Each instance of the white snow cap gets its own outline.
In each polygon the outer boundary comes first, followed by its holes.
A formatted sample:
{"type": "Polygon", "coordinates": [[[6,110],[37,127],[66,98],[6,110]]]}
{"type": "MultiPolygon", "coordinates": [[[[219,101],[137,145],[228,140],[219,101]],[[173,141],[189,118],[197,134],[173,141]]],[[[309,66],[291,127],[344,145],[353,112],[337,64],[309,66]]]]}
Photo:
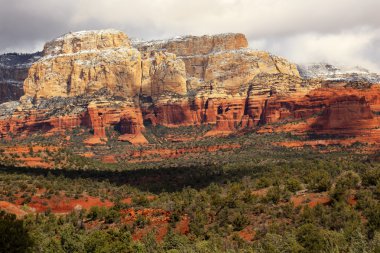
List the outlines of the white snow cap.
{"type": "Polygon", "coordinates": [[[70,32],[63,35],[53,40],[55,40],[56,41],[68,39],[76,37],[82,37],[90,35],[94,35],[111,34],[117,34],[122,33],[124,32],[114,29],[105,29],[101,30],[87,30],[74,32],[70,32]]]}

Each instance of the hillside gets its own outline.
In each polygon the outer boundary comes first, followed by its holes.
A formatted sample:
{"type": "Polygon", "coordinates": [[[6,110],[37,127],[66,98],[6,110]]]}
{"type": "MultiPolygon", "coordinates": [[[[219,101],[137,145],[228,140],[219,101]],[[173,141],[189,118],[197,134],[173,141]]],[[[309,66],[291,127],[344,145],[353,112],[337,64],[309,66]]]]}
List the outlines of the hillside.
{"type": "Polygon", "coordinates": [[[0,232],[0,249],[11,252],[19,247],[27,252],[306,252],[378,252],[380,245],[379,203],[380,169],[380,87],[378,75],[363,69],[343,69],[327,64],[300,66],[267,52],[250,49],[245,35],[237,33],[199,36],[184,36],[166,40],[133,41],[123,32],[111,29],[68,33],[46,43],[42,52],[30,55],[8,54],[0,56],[0,209],[0,232]]]}

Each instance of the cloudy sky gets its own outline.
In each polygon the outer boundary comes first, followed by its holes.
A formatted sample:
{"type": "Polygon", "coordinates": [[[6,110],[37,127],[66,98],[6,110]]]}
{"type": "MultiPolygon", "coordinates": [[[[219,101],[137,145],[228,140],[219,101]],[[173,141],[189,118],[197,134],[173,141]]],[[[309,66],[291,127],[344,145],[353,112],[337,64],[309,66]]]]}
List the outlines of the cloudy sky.
{"type": "Polygon", "coordinates": [[[262,49],[287,58],[296,63],[325,62],[349,66],[359,65],[380,72],[380,0],[0,0],[0,52],[29,52],[41,50],[44,42],[71,31],[110,28],[122,30],[130,36],[149,40],[190,34],[197,35],[231,32],[245,33],[250,42],[250,47],[254,49],[262,49]]]}

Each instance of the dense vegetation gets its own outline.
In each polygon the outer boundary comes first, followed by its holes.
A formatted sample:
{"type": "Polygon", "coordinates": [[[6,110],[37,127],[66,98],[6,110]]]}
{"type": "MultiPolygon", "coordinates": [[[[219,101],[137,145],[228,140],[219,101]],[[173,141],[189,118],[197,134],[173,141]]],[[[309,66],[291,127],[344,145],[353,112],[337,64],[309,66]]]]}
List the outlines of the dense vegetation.
{"type": "MultiPolygon", "coordinates": [[[[36,193],[43,189],[42,197],[46,199],[63,195],[76,199],[88,196],[98,197],[104,201],[111,201],[116,204],[110,208],[95,208],[75,210],[68,214],[59,215],[47,210],[43,213],[26,215],[21,221],[2,213],[0,217],[1,252],[39,252],[259,252],[380,252],[380,164],[372,156],[357,154],[342,148],[335,152],[322,153],[311,149],[294,150],[271,146],[270,142],[286,137],[273,135],[259,137],[252,134],[241,137],[218,138],[199,141],[198,145],[213,143],[241,143],[244,148],[227,151],[219,151],[212,155],[203,154],[151,163],[132,164],[120,162],[115,165],[107,165],[77,156],[65,150],[50,154],[50,158],[67,161],[63,168],[54,170],[18,168],[10,165],[16,160],[9,157],[1,162],[5,165],[0,168],[0,199],[14,203],[21,195],[26,208],[36,193]],[[168,229],[162,240],[157,240],[157,231],[152,227],[150,218],[141,215],[131,224],[125,222],[122,211],[131,208],[135,210],[166,210],[169,214],[168,229]],[[189,231],[181,233],[175,228],[184,215],[189,217],[189,231]],[[310,206],[313,194],[324,196],[328,201],[310,206]],[[133,235],[145,228],[150,230],[139,240],[135,240],[133,235]],[[292,198],[306,196],[306,202],[295,205],[292,198]],[[131,197],[131,203],[125,203],[120,200],[131,197]]],[[[154,136],[165,133],[164,129],[158,129],[154,136]]]]}

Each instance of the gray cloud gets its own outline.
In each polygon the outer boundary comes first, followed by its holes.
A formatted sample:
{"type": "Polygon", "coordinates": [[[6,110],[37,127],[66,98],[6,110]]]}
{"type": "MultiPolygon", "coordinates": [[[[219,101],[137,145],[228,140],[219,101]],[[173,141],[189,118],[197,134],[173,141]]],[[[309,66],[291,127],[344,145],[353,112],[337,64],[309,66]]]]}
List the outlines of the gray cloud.
{"type": "Polygon", "coordinates": [[[64,0],[0,0],[0,52],[19,51],[28,52],[42,49],[43,43],[69,31],[109,28],[119,29],[134,37],[149,39],[170,37],[186,34],[201,35],[228,32],[241,32],[246,34],[251,43],[251,48],[264,49],[297,62],[309,62],[328,61],[334,63],[349,65],[361,65],[380,72],[380,20],[377,13],[380,8],[380,1],[376,0],[272,0],[141,0],[64,0]]]}

